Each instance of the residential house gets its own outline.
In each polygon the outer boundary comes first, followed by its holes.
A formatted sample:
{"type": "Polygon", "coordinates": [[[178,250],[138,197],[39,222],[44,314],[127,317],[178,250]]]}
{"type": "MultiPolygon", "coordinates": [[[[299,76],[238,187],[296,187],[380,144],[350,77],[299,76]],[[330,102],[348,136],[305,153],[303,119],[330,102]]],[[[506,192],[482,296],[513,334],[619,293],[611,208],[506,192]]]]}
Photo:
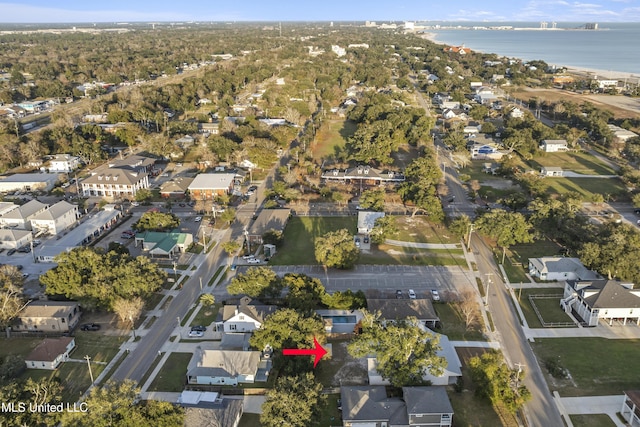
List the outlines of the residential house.
{"type": "Polygon", "coordinates": [[[112,160],[107,163],[96,168],[92,171],[91,176],[81,181],[82,192],[85,197],[92,196],[97,196],[117,198],[134,199],[139,190],[149,188],[149,173],[155,163],[154,159],[136,155],[132,155],[120,160],[112,160]]]}
{"type": "Polygon", "coordinates": [[[443,109],[442,115],[443,119],[448,120],[452,119],[456,117],[457,117],[457,113],[454,110],[450,109],[445,109],[444,111],[443,109]]]}
{"type": "Polygon", "coordinates": [[[217,385],[236,386],[239,384],[251,384],[255,382],[258,375],[258,371],[261,360],[261,352],[257,351],[229,351],[212,349],[204,343],[197,346],[189,363],[187,369],[187,383],[190,385],[217,385]]]}
{"type": "Polygon", "coordinates": [[[402,397],[388,397],[385,386],[341,386],[342,418],[344,427],[420,427],[429,426],[448,427],[452,425],[453,409],[444,388],[435,386],[425,387],[402,387],[402,397]]]}
{"type": "Polygon", "coordinates": [[[252,332],[261,327],[267,317],[272,314],[277,310],[277,306],[265,305],[247,296],[241,298],[238,304],[234,305],[224,305],[222,315],[222,330],[226,333],[241,333],[252,332]]]}
{"type": "Polygon", "coordinates": [[[243,399],[224,398],[220,393],[213,392],[184,390],[178,399],[177,403],[185,408],[184,421],[184,427],[238,427],[243,411],[243,399]]]}
{"type": "MultiPolygon", "coordinates": [[[[432,332],[433,335],[438,337],[439,344],[440,348],[437,352],[437,356],[444,358],[446,362],[441,374],[437,376],[427,372],[423,377],[423,381],[427,381],[432,385],[444,386],[455,384],[462,375],[462,365],[454,346],[449,340],[447,336],[432,332]]],[[[374,357],[367,357],[368,380],[370,385],[390,385],[389,381],[383,378],[377,370],[377,359],[374,357]]]]}
{"type": "Polygon", "coordinates": [[[560,167],[548,166],[544,166],[542,167],[541,168],[541,175],[547,177],[562,177],[563,175],[563,169],[560,167]]]}
{"type": "Polygon", "coordinates": [[[160,189],[160,194],[162,198],[171,198],[180,199],[185,198],[188,190],[189,185],[193,182],[193,178],[183,177],[179,176],[172,179],[161,184],[160,189]]]}
{"type": "Polygon", "coordinates": [[[210,200],[219,195],[229,194],[234,190],[235,174],[231,173],[204,173],[197,175],[188,187],[192,200],[210,200]]]}
{"type": "Polygon", "coordinates": [[[640,290],[633,290],[633,283],[622,283],[617,281],[602,279],[603,280],[575,281],[569,281],[565,282],[563,298],[560,302],[562,308],[567,312],[574,312],[589,326],[597,326],[600,319],[606,321],[611,325],[614,321],[624,324],[633,322],[640,326],[640,290]]]}
{"type": "Polygon", "coordinates": [[[351,184],[359,184],[362,186],[375,186],[390,183],[395,184],[400,183],[405,181],[405,175],[399,172],[378,170],[370,167],[361,165],[353,168],[342,170],[338,169],[326,170],[322,173],[321,178],[326,182],[335,182],[351,184]]]}
{"type": "Polygon", "coordinates": [[[463,45],[459,46],[446,46],[443,50],[443,52],[450,53],[457,53],[461,55],[463,55],[471,53],[472,51],[471,49],[466,47],[463,45]]]}
{"type": "Polygon", "coordinates": [[[59,254],[89,243],[112,228],[122,216],[122,212],[116,209],[112,203],[104,206],[102,211],[90,216],[82,223],[68,232],[63,236],[56,240],[51,240],[33,250],[39,262],[54,262],[55,257],[59,254]]]}
{"type": "Polygon", "coordinates": [[[29,192],[34,191],[51,191],[59,179],[59,174],[55,173],[18,173],[0,179],[0,192],[25,191],[29,192]]]}
{"type": "Polygon", "coordinates": [[[143,251],[147,252],[152,256],[170,257],[176,254],[183,253],[193,244],[193,236],[191,233],[171,232],[163,232],[148,231],[136,235],[135,240],[135,246],[141,245],[143,251]]]}
{"type": "Polygon", "coordinates": [[[68,154],[58,154],[49,160],[49,166],[46,168],[51,172],[63,172],[67,173],[72,171],[76,169],[80,166],[80,161],[79,157],[68,154]]]}
{"type": "Polygon", "coordinates": [[[246,237],[248,245],[248,248],[251,252],[251,248],[256,249],[258,244],[259,245],[263,243],[262,237],[267,231],[272,230],[279,232],[283,232],[291,215],[291,209],[263,209],[260,213],[247,232],[246,237]]]}
{"type": "Polygon", "coordinates": [[[552,152],[556,152],[567,151],[568,149],[567,140],[543,140],[540,145],[540,149],[548,153],[552,152]]]}
{"type": "Polygon", "coordinates": [[[338,310],[333,309],[329,310],[316,310],[316,312],[323,320],[325,327],[325,332],[328,334],[350,334],[354,333],[357,326],[363,317],[363,313],[359,310],[338,310]]]}
{"type": "Polygon", "coordinates": [[[0,248],[5,249],[16,249],[25,246],[29,246],[33,238],[33,233],[28,230],[12,229],[2,228],[0,231],[0,248]]]}
{"type": "Polygon", "coordinates": [[[380,312],[381,318],[387,320],[401,320],[410,317],[415,317],[423,326],[434,328],[440,320],[436,313],[431,300],[429,299],[371,299],[367,298],[367,304],[369,312],[380,312]]]}
{"type": "Polygon", "coordinates": [[[31,230],[32,228],[30,220],[47,209],[47,205],[35,200],[30,200],[30,201],[1,215],[0,216],[0,226],[12,228],[16,228],[26,230],[31,230]]]}
{"type": "Polygon", "coordinates": [[[12,328],[17,331],[26,331],[49,332],[62,333],[71,331],[76,326],[80,319],[81,313],[79,305],[75,302],[47,301],[40,300],[36,301],[31,301],[18,315],[15,323],[12,328]]]}
{"type": "Polygon", "coordinates": [[[504,150],[500,150],[496,144],[481,144],[477,143],[472,145],[469,149],[471,154],[471,159],[485,159],[498,160],[508,153],[504,150]]]}
{"type": "Polygon", "coordinates": [[[620,413],[627,422],[629,427],[640,427],[640,390],[632,390],[630,391],[624,391],[624,396],[620,413]]]}
{"type": "Polygon", "coordinates": [[[509,116],[512,118],[520,118],[524,117],[524,113],[520,108],[516,107],[509,112],[509,116]]]}
{"type": "Polygon", "coordinates": [[[194,145],[195,142],[195,138],[190,135],[185,135],[175,141],[176,145],[182,149],[183,150],[185,150],[189,148],[194,145]]]}
{"type": "Polygon", "coordinates": [[[551,281],[584,280],[590,280],[601,279],[600,275],[593,271],[588,269],[582,264],[578,258],[558,257],[543,257],[539,258],[529,258],[529,274],[534,277],[538,277],[540,280],[551,281]]]}
{"type": "Polygon", "coordinates": [[[621,141],[625,142],[627,140],[638,136],[638,134],[628,130],[612,124],[608,124],[607,127],[608,125],[609,130],[613,133],[614,137],[621,141]]]}
{"type": "Polygon", "coordinates": [[[461,108],[461,104],[459,102],[455,101],[444,101],[444,100],[440,103],[440,107],[442,110],[449,109],[459,109],[461,108]]]}
{"type": "Polygon", "coordinates": [[[357,225],[357,229],[359,234],[370,234],[375,225],[375,221],[379,218],[385,217],[385,212],[363,211],[358,211],[357,225]]]}
{"type": "Polygon", "coordinates": [[[211,134],[215,135],[219,134],[219,122],[215,121],[214,122],[204,123],[198,123],[198,131],[199,133],[203,133],[207,135],[211,134]]]}
{"type": "Polygon", "coordinates": [[[61,234],[64,231],[76,224],[78,216],[78,206],[64,201],[60,201],[51,206],[47,209],[37,214],[30,219],[32,230],[36,233],[40,232],[55,235],[61,234]]]}
{"type": "Polygon", "coordinates": [[[58,338],[46,338],[35,347],[25,358],[26,367],[30,369],[36,369],[55,370],[60,364],[68,359],[70,353],[75,347],[75,338],[71,337],[62,337],[58,338]]]}

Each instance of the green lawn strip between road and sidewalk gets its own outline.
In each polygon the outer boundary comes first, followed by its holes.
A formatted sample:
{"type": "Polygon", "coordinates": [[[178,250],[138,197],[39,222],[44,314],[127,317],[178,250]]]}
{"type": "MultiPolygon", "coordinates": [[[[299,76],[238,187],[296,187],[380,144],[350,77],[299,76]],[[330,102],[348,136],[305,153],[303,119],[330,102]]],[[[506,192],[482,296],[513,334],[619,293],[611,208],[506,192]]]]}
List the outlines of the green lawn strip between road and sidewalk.
{"type": "MultiPolygon", "coordinates": [[[[620,394],[622,390],[628,390],[637,388],[637,380],[640,376],[640,359],[638,355],[638,347],[640,343],[639,339],[618,340],[599,338],[584,338],[562,338],[542,339],[538,338],[531,345],[535,353],[549,384],[553,384],[553,389],[558,391],[561,396],[568,397],[607,395],[620,394]],[[570,378],[564,379],[550,377],[547,365],[558,366],[568,371],[570,378]]],[[[601,325],[596,328],[608,327],[601,325]]]]}

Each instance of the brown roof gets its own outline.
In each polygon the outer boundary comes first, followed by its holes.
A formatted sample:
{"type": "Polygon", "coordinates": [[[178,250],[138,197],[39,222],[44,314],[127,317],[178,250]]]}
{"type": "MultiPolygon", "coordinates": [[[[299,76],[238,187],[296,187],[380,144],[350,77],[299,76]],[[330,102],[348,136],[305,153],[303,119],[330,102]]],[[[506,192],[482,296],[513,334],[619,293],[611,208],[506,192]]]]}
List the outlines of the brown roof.
{"type": "Polygon", "coordinates": [[[628,390],[623,392],[627,395],[626,396],[637,406],[640,406],[640,390],[628,390]]]}
{"type": "Polygon", "coordinates": [[[283,231],[289,218],[291,211],[290,209],[263,209],[260,213],[252,225],[249,231],[249,235],[257,235],[261,236],[266,232],[272,229],[279,231],[283,231]]]}
{"type": "Polygon", "coordinates": [[[257,301],[255,302],[248,297],[243,297],[238,305],[225,305],[223,308],[223,321],[227,321],[238,313],[241,313],[263,324],[265,318],[277,310],[277,306],[263,305],[257,301]]]}
{"type": "Polygon", "coordinates": [[[65,353],[67,346],[75,339],[72,337],[61,337],[59,338],[46,338],[27,356],[25,360],[32,361],[52,362],[61,354],[65,353]]]}

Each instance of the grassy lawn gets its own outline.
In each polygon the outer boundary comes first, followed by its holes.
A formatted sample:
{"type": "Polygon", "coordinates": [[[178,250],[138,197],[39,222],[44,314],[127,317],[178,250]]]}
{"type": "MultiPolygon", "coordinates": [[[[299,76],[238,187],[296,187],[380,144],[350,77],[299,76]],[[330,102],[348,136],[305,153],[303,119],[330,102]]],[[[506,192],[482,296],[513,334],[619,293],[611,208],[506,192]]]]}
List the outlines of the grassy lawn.
{"type": "Polygon", "coordinates": [[[327,396],[326,405],[322,409],[320,414],[316,421],[311,424],[311,426],[318,427],[334,426],[338,426],[342,424],[341,413],[338,409],[337,401],[341,395],[338,394],[331,394],[327,396]]]}
{"type": "Polygon", "coordinates": [[[459,393],[449,391],[448,395],[450,399],[454,412],[454,425],[467,427],[476,426],[493,426],[514,427],[518,425],[514,417],[505,410],[501,410],[492,406],[490,401],[479,398],[475,393],[475,386],[470,378],[470,374],[467,366],[470,359],[475,356],[479,356],[486,350],[478,348],[462,348],[460,347],[456,349],[462,365],[462,369],[464,381],[463,391],[459,393]]]}
{"type": "Polygon", "coordinates": [[[638,358],[638,348],[640,340],[613,340],[601,338],[565,338],[561,339],[537,339],[531,345],[537,357],[551,389],[557,390],[561,396],[588,396],[620,394],[621,390],[625,390],[637,388],[637,379],[640,375],[640,358],[638,358]],[[570,379],[559,379],[550,376],[545,366],[550,361],[567,370],[570,375],[570,379]]]}
{"type": "Polygon", "coordinates": [[[294,217],[290,219],[284,232],[284,243],[282,247],[275,256],[271,258],[270,264],[281,265],[304,265],[317,264],[315,259],[314,250],[314,243],[315,237],[320,236],[330,231],[335,231],[339,229],[345,228],[349,229],[352,233],[356,232],[356,217],[294,217]]]}
{"type": "Polygon", "coordinates": [[[629,199],[624,185],[620,179],[616,178],[545,178],[544,182],[548,185],[547,194],[563,194],[569,192],[576,192],[583,195],[587,200],[594,194],[608,194],[616,201],[624,201],[629,199]]]}
{"type": "Polygon", "coordinates": [[[166,361],[149,387],[149,391],[178,392],[182,391],[186,382],[187,367],[192,356],[192,353],[171,353],[166,361]]]}
{"type": "MultiPolygon", "coordinates": [[[[541,239],[529,244],[514,245],[507,249],[507,255],[503,266],[511,283],[520,283],[529,281],[525,274],[528,267],[528,262],[529,258],[536,258],[546,256],[552,256],[560,254],[562,247],[556,243],[546,239],[541,239]]],[[[503,258],[499,249],[496,249],[496,256],[499,262],[503,258]]]]}
{"type": "Polygon", "coordinates": [[[363,264],[386,265],[439,265],[443,266],[452,265],[457,265],[463,267],[467,266],[462,249],[454,249],[450,250],[444,249],[425,249],[404,247],[385,245],[379,245],[378,250],[374,250],[370,253],[361,253],[358,263],[363,264]]]}
{"type": "Polygon", "coordinates": [[[587,415],[569,415],[570,419],[574,427],[612,427],[616,426],[616,425],[607,414],[591,414],[587,415]]]}
{"type": "MultiPolygon", "coordinates": [[[[222,272],[226,271],[226,269],[227,267],[223,265],[224,266],[220,266],[215,273],[208,282],[206,286],[210,286],[214,283],[216,279],[222,272]]],[[[224,277],[223,277],[220,279],[221,283],[224,279],[224,277]]]]}
{"type": "Polygon", "coordinates": [[[357,126],[356,123],[343,119],[325,120],[323,125],[319,130],[316,135],[313,146],[313,157],[317,160],[335,160],[343,150],[348,138],[354,134],[357,126]]]}
{"type": "Polygon", "coordinates": [[[444,303],[442,304],[434,304],[435,309],[441,322],[441,328],[438,332],[442,334],[447,335],[450,340],[465,341],[486,341],[486,338],[483,333],[482,319],[479,315],[479,323],[468,328],[466,326],[462,316],[456,307],[451,304],[444,303]]]}
{"type": "Polygon", "coordinates": [[[616,175],[616,172],[608,165],[596,157],[588,153],[574,152],[566,152],[564,153],[548,153],[545,155],[539,156],[529,162],[529,165],[534,169],[539,171],[542,166],[562,167],[563,170],[567,170],[586,175],[616,175]]]}
{"type": "Polygon", "coordinates": [[[543,326],[530,303],[529,295],[554,295],[556,298],[548,299],[535,299],[535,303],[544,321],[549,323],[556,322],[571,322],[570,317],[559,307],[559,303],[564,291],[560,288],[546,288],[530,289],[520,289],[516,292],[520,297],[520,305],[529,327],[534,328],[542,328],[543,326]]]}
{"type": "Polygon", "coordinates": [[[155,308],[160,302],[164,296],[164,295],[158,292],[151,294],[146,300],[144,306],[144,310],[154,310],[155,308]]]}
{"type": "MultiPolygon", "coordinates": [[[[76,348],[72,353],[70,357],[74,359],[83,359],[85,355],[90,357],[92,372],[95,380],[105,368],[107,363],[116,355],[124,338],[101,335],[93,332],[78,332],[76,336],[76,348]]],[[[84,360],[80,362],[69,361],[62,364],[56,371],[28,370],[22,374],[23,378],[32,378],[36,380],[43,378],[56,377],[60,378],[63,388],[63,400],[67,402],[75,402],[90,385],[91,381],[87,364],[84,360]]],[[[29,354],[20,352],[28,347],[28,343],[22,342],[18,349],[12,348],[11,353],[29,354]]],[[[42,341],[39,337],[38,342],[42,341]]]]}
{"type": "Polygon", "coordinates": [[[506,181],[504,178],[487,173],[483,172],[483,165],[486,163],[497,163],[490,160],[472,160],[469,166],[460,169],[460,174],[466,174],[470,176],[470,180],[477,180],[481,182],[492,181],[506,181]]]}
{"type": "Polygon", "coordinates": [[[260,419],[259,421],[260,416],[259,414],[243,413],[239,424],[238,427],[253,427],[260,426],[260,419]]]}
{"type": "Polygon", "coordinates": [[[207,327],[213,322],[215,321],[216,317],[221,306],[221,304],[214,304],[213,306],[207,307],[202,306],[196,315],[190,326],[203,325],[207,327]]]}
{"type": "Polygon", "coordinates": [[[396,216],[396,222],[399,232],[392,238],[395,240],[420,243],[460,244],[460,239],[452,233],[443,225],[436,225],[429,222],[422,216],[410,217],[412,216],[396,216]]]}

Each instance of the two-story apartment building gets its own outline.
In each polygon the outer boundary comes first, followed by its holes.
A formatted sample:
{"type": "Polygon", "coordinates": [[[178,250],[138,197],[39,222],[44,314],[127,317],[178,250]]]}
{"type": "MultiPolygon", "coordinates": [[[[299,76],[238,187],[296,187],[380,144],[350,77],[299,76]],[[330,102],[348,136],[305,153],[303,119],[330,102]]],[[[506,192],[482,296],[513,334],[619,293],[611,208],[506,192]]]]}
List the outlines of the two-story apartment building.
{"type": "Polygon", "coordinates": [[[78,323],[81,315],[80,306],[75,302],[49,301],[32,301],[18,314],[16,322],[13,327],[14,330],[21,331],[27,331],[50,332],[61,333],[71,331],[78,323]]]}
{"type": "Polygon", "coordinates": [[[81,182],[82,192],[85,197],[94,196],[117,198],[133,199],[139,190],[149,188],[149,172],[155,161],[154,159],[136,155],[132,155],[124,159],[111,161],[98,167],[91,172],[91,176],[85,179],[81,182]]]}
{"type": "Polygon", "coordinates": [[[35,215],[30,219],[31,227],[34,232],[41,232],[53,235],[57,235],[74,225],[77,221],[78,215],[78,206],[69,203],[65,201],[60,201],[47,209],[35,215]]]}

